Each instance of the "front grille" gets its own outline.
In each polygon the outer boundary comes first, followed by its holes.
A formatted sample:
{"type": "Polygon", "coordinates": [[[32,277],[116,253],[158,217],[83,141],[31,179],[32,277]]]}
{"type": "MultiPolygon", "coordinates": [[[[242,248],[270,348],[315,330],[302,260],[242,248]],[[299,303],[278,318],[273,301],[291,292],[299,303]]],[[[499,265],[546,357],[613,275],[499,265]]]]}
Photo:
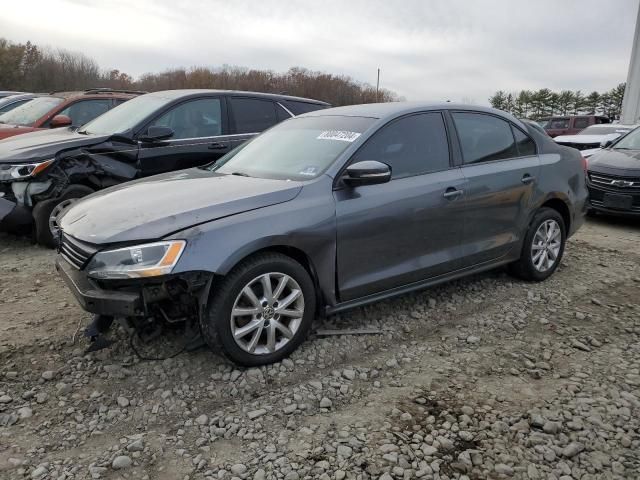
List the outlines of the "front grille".
{"type": "Polygon", "coordinates": [[[589,172],[589,180],[594,186],[601,187],[607,190],[629,193],[633,193],[640,192],[640,177],[630,177],[616,176],[593,172],[589,172]]]}
{"type": "Polygon", "coordinates": [[[74,267],[79,270],[83,269],[94,254],[96,253],[97,249],[68,235],[63,233],[60,245],[60,254],[66,261],[74,267]]]}

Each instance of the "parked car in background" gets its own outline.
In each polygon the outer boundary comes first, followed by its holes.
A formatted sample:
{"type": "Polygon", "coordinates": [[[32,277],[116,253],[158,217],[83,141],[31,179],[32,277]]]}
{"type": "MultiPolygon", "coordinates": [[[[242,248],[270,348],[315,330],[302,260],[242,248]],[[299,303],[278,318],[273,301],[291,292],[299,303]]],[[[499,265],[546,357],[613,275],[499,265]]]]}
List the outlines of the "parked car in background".
{"type": "Polygon", "coordinates": [[[602,146],[608,146],[616,139],[628,133],[638,127],[638,125],[606,124],[600,125],[593,125],[583,130],[575,135],[563,135],[555,137],[554,141],[559,144],[577,149],[581,151],[583,157],[588,158],[599,151],[602,146]]]}
{"type": "MultiPolygon", "coordinates": [[[[34,227],[35,238],[41,245],[52,246],[56,245],[57,217],[62,210],[74,201],[98,190],[137,178],[211,163],[237,146],[275,124],[301,113],[329,107],[327,103],[303,98],[258,93],[211,90],[172,90],[139,96],[113,109],[77,130],[66,128],[36,132],[0,141],[0,230],[19,231],[34,227]]],[[[109,102],[118,100],[105,95],[109,102]]]]}
{"type": "Polygon", "coordinates": [[[588,185],[591,211],[616,215],[627,215],[640,216],[640,127],[617,139],[609,146],[594,154],[589,161],[588,170],[588,185]]]}
{"type": "Polygon", "coordinates": [[[2,98],[13,95],[24,93],[25,92],[9,91],[0,91],[0,98],[2,98]]]}
{"type": "Polygon", "coordinates": [[[191,332],[200,328],[207,343],[239,364],[256,366],[281,360],[302,342],[317,312],[330,314],[503,265],[522,278],[539,282],[549,277],[560,263],[566,240],[582,225],[587,196],[583,158],[576,150],[563,147],[508,114],[494,109],[450,104],[385,103],[320,110],[281,123],[209,166],[141,179],[97,193],[70,207],[60,218],[61,242],[57,268],[85,310],[99,315],[96,323],[105,326],[115,317],[124,317],[138,331],[187,319],[191,332]]]}
{"type": "Polygon", "coordinates": [[[573,135],[578,133],[589,126],[593,125],[606,124],[611,123],[609,118],[603,116],[589,115],[581,115],[577,116],[556,116],[550,118],[544,127],[550,137],[555,137],[561,135],[573,135]]]}
{"type": "Polygon", "coordinates": [[[26,93],[22,94],[11,95],[1,98],[0,99],[0,115],[16,108],[19,106],[24,104],[37,97],[37,94],[26,93]]]}
{"type": "Polygon", "coordinates": [[[0,115],[0,140],[21,134],[32,132],[38,130],[73,126],[79,127],[128,100],[146,92],[137,92],[116,90],[102,88],[76,92],[56,92],[49,95],[42,95],[25,104],[0,115]]]}

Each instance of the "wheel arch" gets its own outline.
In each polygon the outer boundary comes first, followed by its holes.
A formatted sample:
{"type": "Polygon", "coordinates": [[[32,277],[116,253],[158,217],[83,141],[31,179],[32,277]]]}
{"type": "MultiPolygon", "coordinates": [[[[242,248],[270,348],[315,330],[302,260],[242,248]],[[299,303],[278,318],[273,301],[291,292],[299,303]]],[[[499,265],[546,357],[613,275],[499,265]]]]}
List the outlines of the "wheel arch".
{"type": "Polygon", "coordinates": [[[291,258],[301,264],[310,276],[316,290],[317,310],[320,314],[325,303],[325,293],[322,289],[317,269],[311,257],[308,253],[297,247],[280,243],[265,245],[256,245],[249,250],[243,250],[227,260],[216,276],[223,276],[227,274],[238,265],[249,258],[260,254],[272,252],[282,254],[291,258]]]}
{"type": "Polygon", "coordinates": [[[540,206],[540,208],[550,208],[557,211],[561,216],[565,224],[565,231],[568,238],[572,223],[571,211],[568,204],[566,200],[556,196],[555,197],[549,198],[544,202],[540,206]]]}

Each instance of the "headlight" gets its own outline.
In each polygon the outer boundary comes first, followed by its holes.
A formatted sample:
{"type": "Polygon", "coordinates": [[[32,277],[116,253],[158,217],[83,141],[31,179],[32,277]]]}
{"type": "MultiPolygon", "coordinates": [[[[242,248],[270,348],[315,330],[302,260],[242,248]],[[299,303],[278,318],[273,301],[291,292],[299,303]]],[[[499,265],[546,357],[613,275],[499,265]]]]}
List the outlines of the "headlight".
{"type": "Polygon", "coordinates": [[[51,159],[43,162],[23,164],[6,164],[4,165],[0,164],[0,181],[9,181],[26,179],[35,176],[43,171],[53,163],[56,159],[51,159]]]}
{"type": "Polygon", "coordinates": [[[186,242],[182,240],[175,240],[139,245],[101,252],[97,253],[89,263],[87,270],[89,276],[98,279],[117,279],[151,277],[170,274],[185,248],[186,242]]]}

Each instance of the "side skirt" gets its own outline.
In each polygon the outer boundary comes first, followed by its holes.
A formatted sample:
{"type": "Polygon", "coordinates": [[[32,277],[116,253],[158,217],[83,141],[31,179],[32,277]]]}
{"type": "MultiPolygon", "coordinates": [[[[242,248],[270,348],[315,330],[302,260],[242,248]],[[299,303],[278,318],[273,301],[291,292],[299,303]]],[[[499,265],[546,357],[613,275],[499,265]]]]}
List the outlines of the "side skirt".
{"type": "Polygon", "coordinates": [[[394,297],[418,290],[424,289],[447,282],[478,273],[494,269],[517,260],[517,258],[503,257],[499,260],[495,260],[482,264],[473,266],[417,282],[387,290],[377,293],[338,304],[334,306],[325,306],[325,315],[332,315],[347,310],[394,297]]]}

